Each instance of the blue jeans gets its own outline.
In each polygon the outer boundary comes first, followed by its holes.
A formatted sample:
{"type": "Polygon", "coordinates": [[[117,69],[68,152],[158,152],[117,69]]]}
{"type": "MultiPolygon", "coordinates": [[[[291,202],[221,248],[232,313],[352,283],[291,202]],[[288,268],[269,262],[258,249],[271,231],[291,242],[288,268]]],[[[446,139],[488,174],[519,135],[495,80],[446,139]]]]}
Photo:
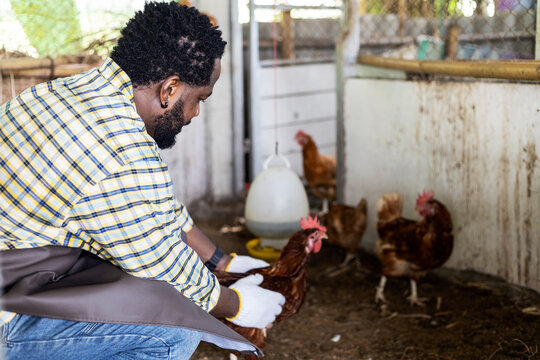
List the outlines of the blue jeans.
{"type": "Polygon", "coordinates": [[[112,324],[78,322],[37,317],[26,315],[17,315],[13,320],[4,325],[1,343],[5,360],[49,360],[74,359],[78,360],[119,359],[131,360],[138,359],[173,359],[177,360],[189,359],[199,344],[202,334],[197,331],[187,329],[161,326],[112,324]]]}

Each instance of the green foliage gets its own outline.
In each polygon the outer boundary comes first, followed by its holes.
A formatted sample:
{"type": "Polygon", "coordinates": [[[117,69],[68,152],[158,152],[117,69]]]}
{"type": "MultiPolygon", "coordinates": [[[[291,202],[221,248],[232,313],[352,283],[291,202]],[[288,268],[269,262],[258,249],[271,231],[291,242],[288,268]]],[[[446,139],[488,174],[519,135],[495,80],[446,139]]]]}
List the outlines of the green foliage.
{"type": "Polygon", "coordinates": [[[389,9],[385,9],[385,7],[382,1],[378,0],[367,0],[366,5],[367,10],[368,8],[368,13],[374,15],[380,15],[388,13],[390,13],[389,9]]]}
{"type": "Polygon", "coordinates": [[[464,0],[432,0],[434,4],[433,5],[436,13],[438,17],[442,19],[447,17],[451,17],[455,15],[461,15],[461,13],[457,7],[458,2],[462,2],[464,0]]]}
{"type": "Polygon", "coordinates": [[[82,34],[79,21],[79,14],[74,0],[11,0],[12,7],[17,19],[22,26],[31,44],[38,52],[40,56],[55,56],[65,54],[71,54],[80,51],[80,41],[82,34]]]}
{"type": "Polygon", "coordinates": [[[447,3],[448,3],[447,7],[447,11],[449,15],[457,15],[459,12],[457,8],[457,0],[448,0],[447,3]]]}

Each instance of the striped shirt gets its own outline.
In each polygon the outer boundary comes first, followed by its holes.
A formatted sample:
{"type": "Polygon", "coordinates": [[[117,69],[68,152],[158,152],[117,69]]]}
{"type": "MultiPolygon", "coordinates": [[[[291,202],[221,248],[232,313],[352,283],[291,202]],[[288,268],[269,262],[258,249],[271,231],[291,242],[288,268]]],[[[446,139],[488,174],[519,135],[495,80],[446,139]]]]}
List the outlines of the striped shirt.
{"type": "MultiPolygon", "coordinates": [[[[174,196],[172,181],[154,140],[147,134],[144,123],[136,111],[131,81],[125,72],[111,59],[107,59],[102,66],[84,73],[34,86],[0,107],[0,251],[52,245],[58,245],[84,249],[120,267],[127,272],[138,277],[167,281],[185,296],[207,311],[215,307],[221,290],[217,279],[204,265],[195,252],[181,240],[181,231],[190,231],[193,223],[186,209],[174,196]]],[[[11,319],[15,314],[0,311],[0,324],[11,319]]]]}

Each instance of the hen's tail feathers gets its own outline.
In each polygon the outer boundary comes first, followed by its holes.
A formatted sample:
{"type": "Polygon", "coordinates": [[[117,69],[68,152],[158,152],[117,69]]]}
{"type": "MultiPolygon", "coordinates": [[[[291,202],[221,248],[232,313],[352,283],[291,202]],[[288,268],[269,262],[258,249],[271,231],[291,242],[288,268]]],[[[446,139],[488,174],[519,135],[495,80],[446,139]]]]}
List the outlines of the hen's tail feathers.
{"type": "Polygon", "coordinates": [[[401,217],[402,215],[403,196],[399,193],[395,192],[391,192],[383,195],[377,202],[377,206],[378,220],[381,222],[389,222],[401,217]]]}
{"type": "Polygon", "coordinates": [[[356,209],[357,213],[364,214],[367,212],[367,200],[364,198],[362,198],[356,207],[356,209]]]}

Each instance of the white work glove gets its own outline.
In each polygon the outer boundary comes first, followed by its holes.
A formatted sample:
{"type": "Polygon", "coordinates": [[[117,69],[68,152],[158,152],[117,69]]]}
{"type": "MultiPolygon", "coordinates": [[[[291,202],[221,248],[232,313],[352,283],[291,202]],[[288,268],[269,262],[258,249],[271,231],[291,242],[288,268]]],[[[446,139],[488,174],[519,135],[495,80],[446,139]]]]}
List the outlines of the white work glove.
{"type": "Polygon", "coordinates": [[[238,294],[240,301],[238,314],[233,318],[226,318],[231,322],[236,325],[244,327],[250,327],[264,329],[275,320],[276,316],[280,314],[286,298],[280,293],[265,289],[259,286],[263,280],[263,276],[259,274],[251,275],[239,280],[228,287],[234,290],[238,294]]]}
{"type": "Polygon", "coordinates": [[[244,273],[250,270],[269,266],[269,264],[265,261],[248,256],[244,256],[233,253],[231,254],[232,258],[225,270],[229,272],[244,273]]]}

